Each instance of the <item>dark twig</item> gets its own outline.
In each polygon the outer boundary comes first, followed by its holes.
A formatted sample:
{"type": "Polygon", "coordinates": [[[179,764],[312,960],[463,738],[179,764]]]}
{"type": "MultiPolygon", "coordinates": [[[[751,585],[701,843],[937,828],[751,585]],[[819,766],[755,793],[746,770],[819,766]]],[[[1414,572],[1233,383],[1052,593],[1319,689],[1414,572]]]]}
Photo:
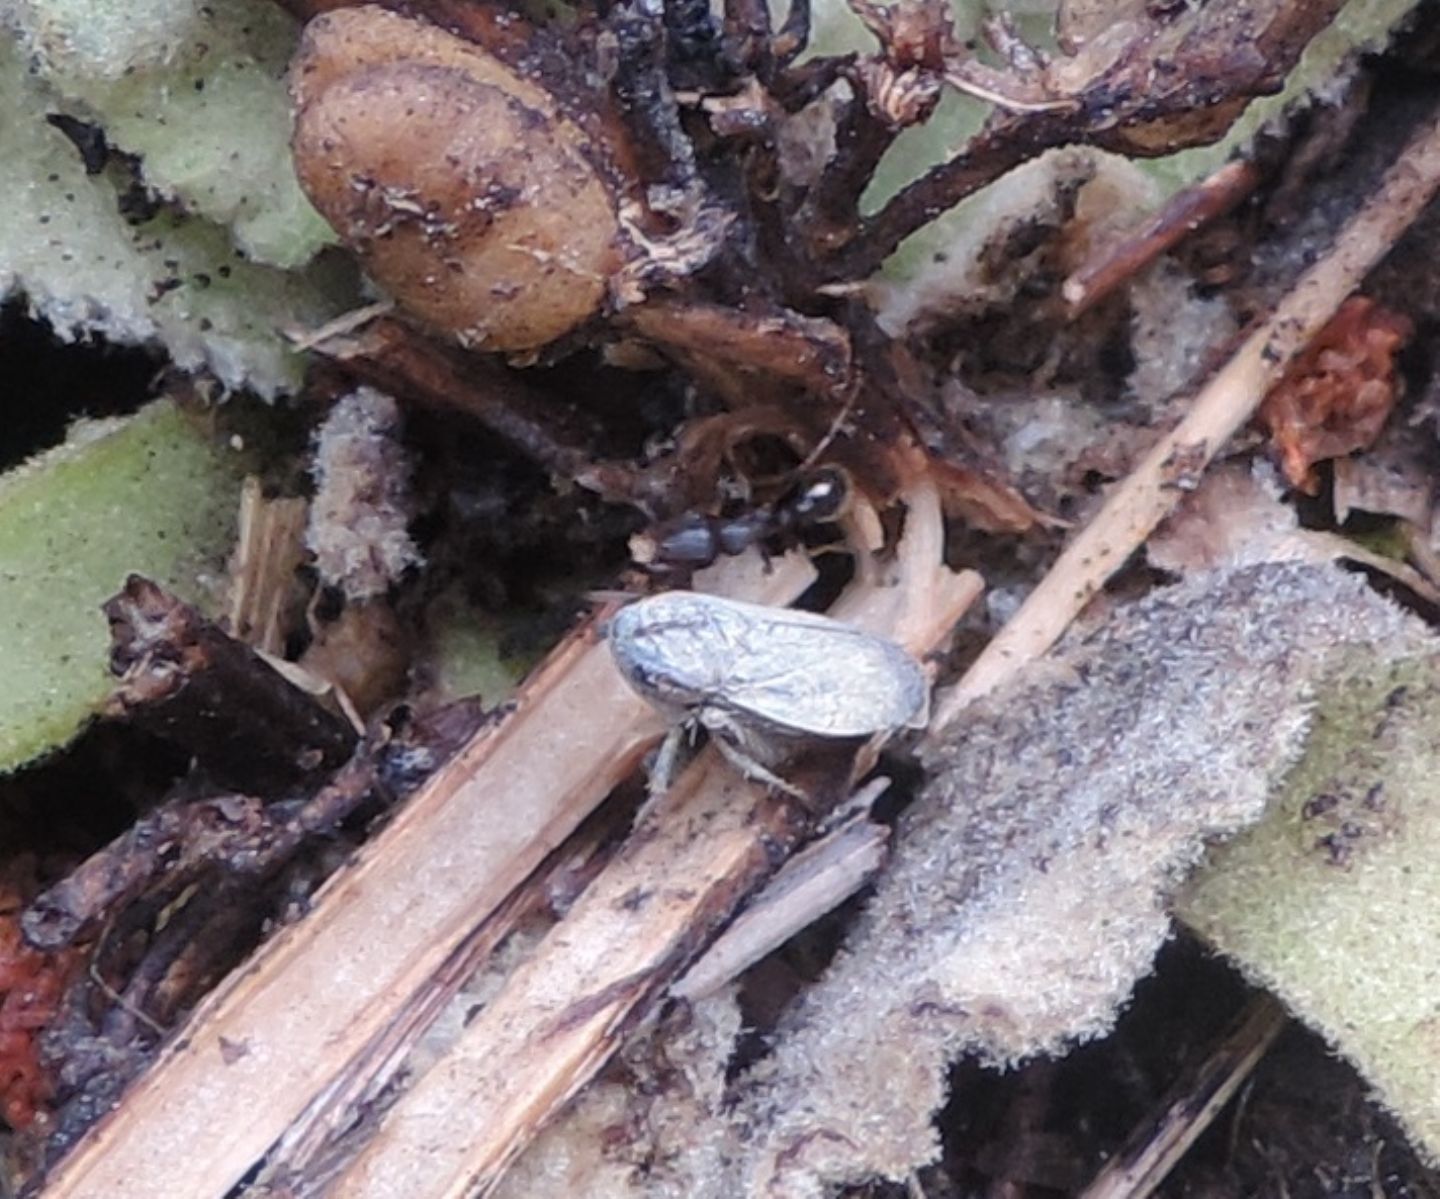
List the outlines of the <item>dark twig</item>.
{"type": "MultiPolygon", "coordinates": [[[[76,978],[63,1001],[64,1020],[53,1023],[44,1051],[61,1090],[51,1151],[61,1152],[110,1106],[119,1090],[143,1068],[162,1033],[241,958],[296,883],[297,868],[315,869],[304,851],[337,834],[343,822],[411,790],[476,730],[480,715],[473,704],[461,703],[437,710],[393,733],[382,729],[312,798],[264,804],[241,795],[167,804],[146,817],[32,904],[21,926],[35,944],[67,945],[103,930],[89,974],[76,978]]],[[[221,1048],[222,1055],[246,1052],[239,1044],[221,1048]]]]}
{"type": "Polygon", "coordinates": [[[848,77],[858,57],[852,53],[842,55],[814,57],[776,76],[770,90],[775,101],[788,113],[798,112],[818,98],[840,80],[848,77]]]}
{"type": "Polygon", "coordinates": [[[618,65],[610,86],[625,120],[628,140],[649,207],[677,221],[693,215],[701,203],[702,189],[696,170],[693,146],[681,127],[679,111],[667,74],[667,31],[659,16],[636,2],[619,7],[608,26],[618,41],[618,65]]]}
{"type": "Polygon", "coordinates": [[[270,829],[260,801],[242,796],[226,796],[197,802],[173,801],[140,820],[114,842],[85,861],[68,876],[35,899],[22,919],[26,940],[39,949],[60,949],[94,933],[114,912],[154,885],[156,878],[166,874],[170,892],[175,893],[207,865],[234,855],[240,845],[249,845],[270,829]]]}
{"type": "Polygon", "coordinates": [[[1015,166],[1052,147],[1072,143],[1097,145],[1138,156],[1161,155],[1220,139],[1249,99],[1276,91],[1312,37],[1331,21],[1344,0],[1319,0],[1306,4],[1268,0],[1248,6],[1210,5],[1173,24],[1153,29],[1086,85],[1070,108],[996,114],[963,152],[908,185],[861,227],[858,237],[826,265],[827,278],[862,278],[872,273],[909,235],[1015,166]]]}
{"type": "Polygon", "coordinates": [[[284,678],[254,652],[151,581],[132,575],[121,593],[104,605],[114,639],[111,668],[121,678],[107,710],[187,749],[220,786],[269,797],[325,775],[349,758],[358,738],[347,720],[284,678]]]}
{"type": "Polygon", "coordinates": [[[743,69],[755,70],[764,60],[769,51],[772,31],[771,19],[767,0],[724,0],[724,27],[730,58],[743,69]]]}
{"type": "Polygon", "coordinates": [[[254,905],[240,888],[230,884],[211,893],[204,902],[190,901],[198,910],[194,929],[181,929],[179,920],[167,922],[158,932],[141,968],[131,979],[124,992],[126,1003],[144,1012],[164,1028],[171,1028],[184,1012],[195,1004],[255,941],[268,913],[254,905]]]}
{"type": "Polygon", "coordinates": [[[812,25],[812,13],[810,0],[791,0],[787,15],[771,46],[772,61],[778,66],[788,66],[809,44],[812,25]]]}
{"type": "Polygon", "coordinates": [[[505,368],[429,339],[401,321],[382,317],[355,333],[323,340],[313,347],[350,375],[412,401],[467,414],[526,457],[560,478],[575,480],[609,500],[647,506],[642,482],[625,464],[597,461],[592,448],[601,430],[574,410],[565,408],[505,368]]]}
{"type": "Polygon", "coordinates": [[[852,83],[855,93],[839,121],[835,136],[835,151],[807,200],[799,226],[806,231],[807,242],[817,256],[822,257],[838,249],[854,236],[858,228],[860,199],[880,162],[901,130],[876,114],[871,108],[858,79],[852,73],[852,83]]]}
{"type": "Polygon", "coordinates": [[[1097,252],[1066,280],[1061,291],[1072,319],[1086,311],[1144,269],[1189,234],[1229,212],[1251,194],[1261,179],[1261,169],[1246,159],[1228,163],[1202,181],[1182,191],[1137,228],[1097,252]]]}

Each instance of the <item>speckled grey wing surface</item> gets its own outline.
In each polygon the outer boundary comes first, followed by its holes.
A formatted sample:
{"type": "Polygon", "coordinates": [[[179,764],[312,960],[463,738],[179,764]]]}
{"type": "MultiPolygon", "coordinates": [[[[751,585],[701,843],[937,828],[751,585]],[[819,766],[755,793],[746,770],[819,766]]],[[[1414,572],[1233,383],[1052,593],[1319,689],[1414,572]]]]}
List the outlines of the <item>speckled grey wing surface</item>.
{"type": "Polygon", "coordinates": [[[747,619],[737,623],[740,642],[726,680],[724,703],[773,724],[804,733],[834,738],[861,737],[905,727],[923,727],[928,711],[928,684],[921,666],[897,644],[849,625],[811,613],[736,605],[747,619]]]}
{"type": "Polygon", "coordinates": [[[742,722],[761,723],[795,734],[831,738],[864,737],[905,727],[922,727],[928,711],[928,682],[919,663],[896,644],[839,621],[808,613],[765,607],[677,590],[642,600],[618,614],[611,628],[612,649],[622,670],[641,693],[670,703],[687,694],[691,702],[725,710],[742,722]]]}

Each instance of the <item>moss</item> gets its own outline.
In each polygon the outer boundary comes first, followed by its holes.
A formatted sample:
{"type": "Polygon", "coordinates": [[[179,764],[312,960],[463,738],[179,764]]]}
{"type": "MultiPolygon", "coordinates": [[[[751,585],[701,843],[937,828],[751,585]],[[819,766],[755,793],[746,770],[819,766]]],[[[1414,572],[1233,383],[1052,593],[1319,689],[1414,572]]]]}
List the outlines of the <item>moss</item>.
{"type": "Polygon", "coordinates": [[[514,631],[503,620],[480,613],[465,602],[458,590],[453,589],[434,600],[427,612],[427,639],[421,655],[430,683],[438,697],[449,700],[478,695],[488,708],[508,698],[533,663],[534,655],[518,655],[505,649],[514,631]]]}

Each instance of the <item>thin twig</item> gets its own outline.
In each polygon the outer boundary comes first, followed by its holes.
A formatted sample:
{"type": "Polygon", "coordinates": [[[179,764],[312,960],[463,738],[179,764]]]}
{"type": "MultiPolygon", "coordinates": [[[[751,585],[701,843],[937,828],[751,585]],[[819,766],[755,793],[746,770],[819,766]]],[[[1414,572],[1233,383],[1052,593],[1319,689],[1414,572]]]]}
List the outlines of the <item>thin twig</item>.
{"type": "Polygon", "coordinates": [[[1009,623],[994,638],[956,686],[938,703],[933,728],[939,730],[957,718],[968,703],[1010,677],[1019,667],[1047,652],[1074,618],[1162,520],[1231,435],[1245,423],[1290,362],[1422,211],[1440,185],[1440,120],[1432,119],[1407,145],[1364,206],[1341,231],[1328,254],[1301,278],[1270,318],[1250,335],[1230,360],[1198,394],[1187,417],[1151,451],[1128,478],[1116,488],[1094,520],[1070,544],[1009,623]]]}
{"type": "Polygon", "coordinates": [[[1263,176],[1259,168],[1247,159],[1227,163],[1205,179],[1179,193],[1135,229],[1126,232],[1118,241],[1105,244],[1064,281],[1061,291],[1072,319],[1094,306],[1191,233],[1232,210],[1251,194],[1263,176]]]}
{"type": "Polygon", "coordinates": [[[1123,1148],[1112,1158],[1083,1192],[1079,1199],[1144,1199],[1155,1190],[1198,1138],[1217,1117],[1257,1065],[1288,1021],[1283,1006],[1266,994],[1253,999],[1196,1071],[1179,1080],[1160,1101],[1154,1114],[1133,1131],[1123,1148]]]}

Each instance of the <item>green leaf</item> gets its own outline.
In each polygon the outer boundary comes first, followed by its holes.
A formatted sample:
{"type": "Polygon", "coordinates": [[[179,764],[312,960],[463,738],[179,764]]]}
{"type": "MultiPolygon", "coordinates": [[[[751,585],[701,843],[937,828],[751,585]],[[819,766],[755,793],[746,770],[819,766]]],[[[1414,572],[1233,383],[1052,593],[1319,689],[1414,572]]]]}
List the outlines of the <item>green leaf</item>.
{"type": "Polygon", "coordinates": [[[1177,900],[1177,914],[1260,983],[1273,991],[1356,1065],[1429,1156],[1440,1157],[1440,890],[1440,758],[1435,731],[1440,727],[1440,669],[1433,657],[1386,664],[1351,650],[1347,667],[1321,690],[1305,754],[1263,822],[1218,850],[1177,900]]]}
{"type": "Polygon", "coordinates": [[[100,606],[132,572],[143,573],[187,599],[211,609],[233,539],[242,464],[241,455],[221,445],[197,422],[162,400],[128,419],[77,424],[67,443],[0,478],[0,659],[5,675],[0,691],[0,773],[64,745],[94,713],[112,688],[107,669],[109,634],[100,606]]]}

